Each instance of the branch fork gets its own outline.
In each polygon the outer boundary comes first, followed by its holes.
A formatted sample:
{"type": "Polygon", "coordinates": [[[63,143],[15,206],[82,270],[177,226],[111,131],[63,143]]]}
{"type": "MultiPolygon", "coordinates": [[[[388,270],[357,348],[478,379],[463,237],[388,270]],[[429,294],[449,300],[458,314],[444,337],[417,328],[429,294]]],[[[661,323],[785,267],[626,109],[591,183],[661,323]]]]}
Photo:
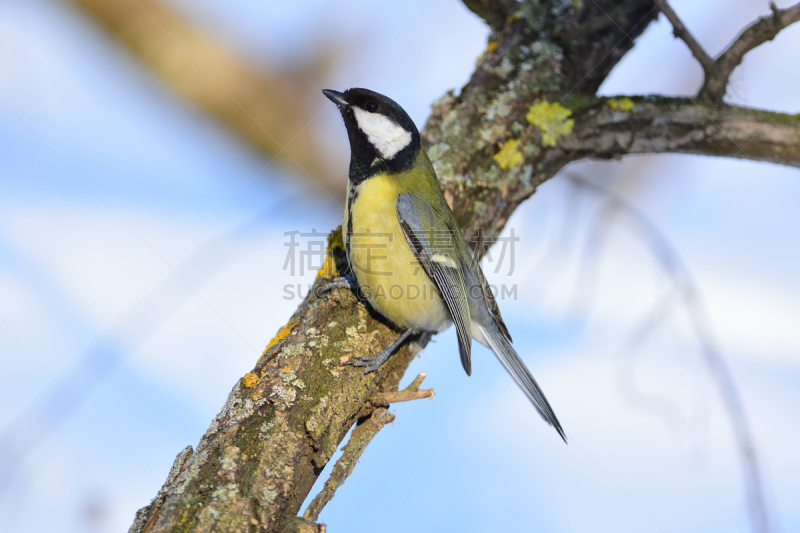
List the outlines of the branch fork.
{"type": "Polygon", "coordinates": [[[725,95],[731,74],[740,63],[748,52],[774,38],[782,30],[800,19],[800,3],[785,9],[780,9],[770,1],[771,16],[762,17],[743,31],[717,59],[712,59],[687,28],[672,8],[667,0],[656,0],[657,6],[671,23],[675,37],[683,40],[703,69],[705,77],[704,83],[698,94],[700,99],[721,103],[725,95]]]}
{"type": "Polygon", "coordinates": [[[395,415],[389,412],[387,408],[391,403],[408,401],[433,397],[434,393],[433,389],[423,390],[418,388],[427,375],[423,371],[403,391],[375,393],[368,401],[376,408],[367,416],[362,418],[353,431],[350,438],[344,447],[342,456],[338,459],[323,489],[311,502],[303,515],[304,520],[316,521],[323,508],[333,497],[336,491],[352,473],[361,456],[369,443],[385,425],[394,421],[395,415]]]}

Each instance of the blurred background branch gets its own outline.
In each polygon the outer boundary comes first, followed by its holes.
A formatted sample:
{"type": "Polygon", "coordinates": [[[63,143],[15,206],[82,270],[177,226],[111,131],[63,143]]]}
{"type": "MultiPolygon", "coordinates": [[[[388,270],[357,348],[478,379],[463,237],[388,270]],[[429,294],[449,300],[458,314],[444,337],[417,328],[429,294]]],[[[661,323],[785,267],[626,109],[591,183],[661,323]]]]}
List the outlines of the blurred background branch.
{"type": "MultiPolygon", "coordinates": [[[[679,303],[684,306],[702,356],[727,412],[739,453],[753,532],[770,532],[770,522],[764,493],[763,478],[756,451],[753,437],[738,388],[739,383],[735,380],[712,330],[707,310],[693,277],[670,241],[648,217],[623,197],[605,186],[578,174],[566,172],[564,177],[578,189],[596,195],[604,204],[596,227],[595,238],[606,232],[616,215],[622,215],[640,237],[672,284],[672,290],[654,305],[653,309],[634,329],[622,352],[632,359],[658,327],[664,327],[669,317],[679,311],[679,303]]],[[[633,404],[660,412],[665,419],[674,418],[674,406],[661,398],[655,398],[636,390],[631,369],[619,378],[628,377],[625,390],[632,396],[633,404]]],[[[601,242],[590,242],[587,247],[596,251],[600,248],[601,242]]]]}
{"type": "Polygon", "coordinates": [[[186,20],[192,15],[181,16],[160,0],[71,0],[111,33],[116,39],[144,62],[171,88],[236,131],[273,159],[294,170],[296,175],[318,184],[322,192],[337,198],[342,198],[344,177],[336,175],[334,169],[340,168],[341,154],[333,153],[315,139],[308,126],[321,106],[318,87],[337,55],[337,46],[319,46],[317,55],[306,62],[290,69],[263,66],[255,68],[186,20]]]}

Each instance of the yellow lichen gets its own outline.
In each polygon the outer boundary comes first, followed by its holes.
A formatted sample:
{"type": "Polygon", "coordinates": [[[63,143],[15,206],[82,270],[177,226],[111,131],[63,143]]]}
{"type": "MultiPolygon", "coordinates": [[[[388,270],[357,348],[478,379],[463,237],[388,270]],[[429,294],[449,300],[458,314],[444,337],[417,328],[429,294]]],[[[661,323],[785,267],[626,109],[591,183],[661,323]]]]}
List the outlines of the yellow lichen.
{"type": "Polygon", "coordinates": [[[334,259],[330,250],[326,250],[326,254],[324,262],[322,268],[319,269],[317,273],[317,277],[323,276],[332,277],[337,277],[337,271],[334,259]]]}
{"type": "Polygon", "coordinates": [[[523,157],[519,149],[520,141],[516,139],[509,139],[504,144],[500,151],[492,157],[497,162],[501,169],[511,169],[522,163],[523,157]]]}
{"type": "Polygon", "coordinates": [[[342,238],[341,231],[334,230],[328,237],[328,245],[326,251],[325,259],[322,268],[318,270],[317,277],[323,276],[332,277],[338,277],[338,270],[336,266],[336,261],[333,255],[336,252],[344,252],[344,244],[342,238]]]}
{"type": "Polygon", "coordinates": [[[256,374],[252,373],[246,373],[242,380],[244,386],[248,388],[252,388],[259,382],[260,378],[256,374]]]}
{"type": "Polygon", "coordinates": [[[571,134],[574,126],[574,120],[570,118],[572,111],[558,103],[551,103],[547,101],[542,101],[530,107],[528,112],[526,118],[530,123],[538,127],[542,133],[542,144],[545,146],[555,146],[558,138],[564,136],[571,134]]]}
{"type": "Polygon", "coordinates": [[[292,327],[297,324],[291,319],[286,325],[281,328],[275,337],[271,340],[262,353],[262,356],[266,354],[268,350],[272,348],[275,344],[286,338],[291,332],[292,327]]]}
{"type": "Polygon", "coordinates": [[[631,99],[627,97],[616,99],[611,99],[607,100],[607,103],[612,109],[617,110],[629,111],[634,107],[634,103],[631,99]]]}
{"type": "Polygon", "coordinates": [[[489,41],[486,50],[480,55],[476,61],[476,64],[478,64],[482,61],[483,61],[486,56],[497,48],[498,44],[498,42],[494,41],[489,41]]]}

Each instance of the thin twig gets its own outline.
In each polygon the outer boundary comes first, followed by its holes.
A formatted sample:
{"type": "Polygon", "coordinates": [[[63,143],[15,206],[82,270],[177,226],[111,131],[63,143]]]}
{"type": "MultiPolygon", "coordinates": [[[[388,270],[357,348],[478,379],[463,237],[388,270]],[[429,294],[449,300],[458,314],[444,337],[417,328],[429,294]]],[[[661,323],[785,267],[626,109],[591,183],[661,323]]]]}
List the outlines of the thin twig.
{"type": "Polygon", "coordinates": [[[334,466],[329,479],[327,480],[323,489],[310,503],[303,516],[307,520],[316,521],[323,508],[333,497],[338,487],[342,485],[352,472],[362,454],[369,443],[382,428],[386,424],[392,422],[396,417],[385,408],[381,407],[373,411],[371,415],[355,427],[348,442],[343,449],[343,453],[334,466]]]}
{"type": "MultiPolygon", "coordinates": [[[[694,333],[710,373],[715,381],[728,414],[739,450],[745,482],[745,488],[752,527],[755,533],[768,533],[770,529],[769,515],[766,506],[762,477],[756,454],[755,445],[737,386],[714,337],[702,299],[693,279],[674,248],[651,220],[633,205],[607,188],[574,174],[570,174],[566,177],[574,184],[602,197],[613,206],[628,215],[640,228],[659,263],[671,279],[689,314],[694,333]]],[[[645,337],[654,329],[648,325],[641,327],[633,344],[643,344],[645,337]]]]}
{"type": "Polygon", "coordinates": [[[392,403],[428,398],[434,396],[434,389],[422,390],[418,389],[427,375],[423,371],[403,391],[377,393],[370,397],[369,401],[376,409],[354,429],[348,442],[343,449],[343,454],[334,466],[330,476],[323,489],[309,505],[303,515],[306,520],[316,521],[323,508],[333,497],[337,488],[342,485],[351,474],[355,466],[366,447],[385,424],[392,422],[396,417],[385,408],[392,403]]]}
{"type": "Polygon", "coordinates": [[[372,405],[377,407],[379,406],[388,407],[390,404],[395,403],[427,398],[435,396],[434,389],[420,390],[419,387],[426,376],[426,373],[422,372],[406,388],[401,391],[391,392],[382,392],[374,394],[369,400],[372,405]]]}
{"type": "Polygon", "coordinates": [[[729,79],[733,71],[741,62],[745,54],[768,41],[772,40],[786,27],[800,20],[800,3],[785,9],[779,9],[771,2],[772,15],[761,18],[743,31],[719,57],[711,70],[706,69],[706,78],[699,96],[719,103],[725,95],[729,79]]]}
{"type": "Polygon", "coordinates": [[[688,30],[676,13],[671,7],[667,0],[657,0],[657,5],[660,11],[664,14],[671,24],[673,28],[673,33],[675,37],[683,40],[703,69],[707,74],[715,68],[715,62],[688,30]]]}

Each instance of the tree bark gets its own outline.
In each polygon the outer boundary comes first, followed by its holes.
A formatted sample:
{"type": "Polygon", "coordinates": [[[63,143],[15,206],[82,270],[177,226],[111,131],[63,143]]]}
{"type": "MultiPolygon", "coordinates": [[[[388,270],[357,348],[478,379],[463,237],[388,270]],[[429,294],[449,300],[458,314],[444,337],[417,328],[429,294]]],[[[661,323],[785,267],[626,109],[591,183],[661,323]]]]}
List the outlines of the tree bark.
{"type": "MultiPolygon", "coordinates": [[[[581,159],[619,157],[629,153],[658,153],[675,152],[747,158],[800,167],[800,119],[794,116],[684,99],[645,97],[607,99],[593,96],[604,78],[658,13],[653,0],[601,0],[575,3],[556,0],[532,0],[521,3],[517,12],[503,12],[502,2],[488,13],[493,30],[487,50],[461,95],[447,94],[436,103],[422,135],[447,198],[468,239],[473,241],[498,234],[516,207],[567,164],[581,159]]],[[[194,452],[184,451],[163,489],[150,506],[140,511],[132,530],[139,532],[314,530],[317,526],[296,516],[314,482],[352,425],[376,411],[371,398],[390,398],[415,353],[427,343],[428,335],[402,348],[376,372],[364,376],[360,369],[341,364],[351,357],[375,353],[399,335],[346,289],[321,295],[312,290],[286,325],[268,345],[253,371],[238,382],[194,452]]],[[[340,237],[333,233],[328,245],[338,272],[344,268],[340,237]]],[[[487,2],[469,2],[470,7],[481,15],[487,2]]],[[[325,277],[319,276],[313,288],[318,288],[325,277]]]]}

